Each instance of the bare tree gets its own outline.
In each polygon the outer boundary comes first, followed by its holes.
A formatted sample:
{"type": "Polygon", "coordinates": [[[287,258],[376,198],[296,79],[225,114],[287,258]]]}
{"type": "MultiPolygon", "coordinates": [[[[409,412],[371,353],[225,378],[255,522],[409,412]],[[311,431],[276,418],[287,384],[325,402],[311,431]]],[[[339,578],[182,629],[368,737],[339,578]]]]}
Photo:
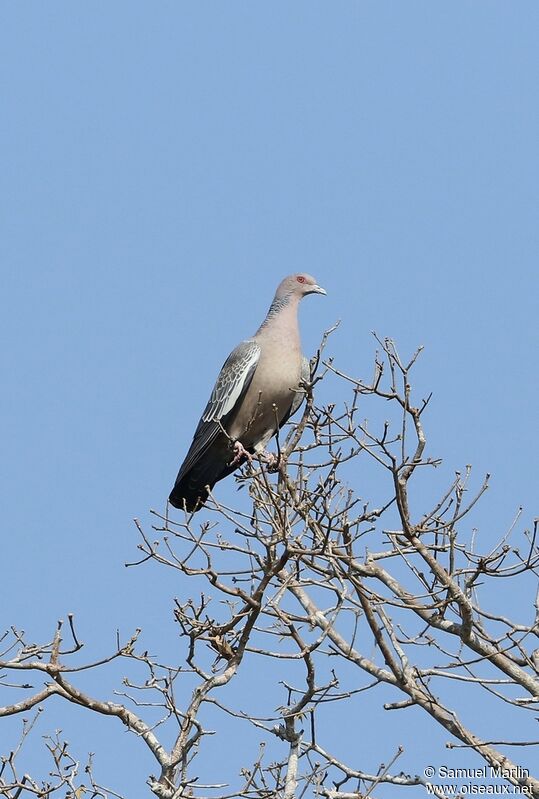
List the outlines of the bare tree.
{"type": "Polygon", "coordinates": [[[57,733],[44,741],[52,762],[46,778],[19,769],[21,753],[37,715],[54,695],[88,712],[115,717],[134,734],[133,747],[147,747],[156,764],[147,784],[155,796],[170,799],[182,797],[327,797],[331,799],[357,799],[391,793],[408,785],[444,797],[444,786],[432,784],[427,770],[405,775],[396,765],[407,740],[373,769],[363,762],[348,762],[338,749],[357,694],[382,692],[384,710],[424,715],[423,736],[435,725],[447,734],[447,746],[467,748],[490,775],[520,794],[539,797],[539,776],[533,776],[514,754],[536,751],[539,740],[521,740],[520,733],[539,703],[539,600],[535,592],[539,552],[536,529],[519,531],[519,514],[503,538],[484,551],[467,518],[488,486],[488,477],[470,494],[471,468],[459,473],[434,497],[423,476],[441,463],[428,455],[423,419],[430,397],[415,401],[409,379],[419,352],[404,362],[392,341],[379,339],[372,381],[348,376],[323,356],[327,333],[312,367],[302,418],[282,431],[278,442],[279,464],[274,473],[258,460],[246,466],[236,480],[249,498],[231,509],[212,497],[208,509],[195,516],[158,514],[151,534],[137,522],[141,555],[135,566],[150,562],[181,573],[181,594],[173,609],[186,656],[181,662],[163,663],[141,648],[138,630],[105,658],[80,665],[70,659],[82,649],[73,619],[58,624],[49,643],[30,645],[14,626],[2,636],[0,687],[17,698],[0,709],[0,716],[25,715],[20,741],[6,748],[0,764],[0,797],[120,796],[94,780],[92,758],[82,763],[57,733]],[[224,784],[218,762],[208,766],[203,757],[208,735],[225,735],[231,724],[254,728],[260,747],[252,762],[245,762],[242,746],[237,746],[237,784],[224,784]],[[482,737],[480,720],[471,726],[456,687],[483,699],[504,715],[504,739],[482,737]],[[83,674],[117,661],[143,679],[127,676],[113,698],[98,698],[80,687],[83,674]],[[522,619],[510,619],[493,608],[500,583],[521,595],[522,619]],[[261,662],[272,664],[273,686],[259,684],[256,673],[261,662]],[[256,700],[229,690],[237,682],[259,686],[256,700]],[[341,736],[333,736],[326,719],[329,708],[338,710],[341,736]],[[314,401],[322,389],[346,399],[320,407],[314,401]],[[360,483],[372,498],[361,498],[354,487],[360,483]],[[280,707],[271,703],[280,690],[280,707]]]}

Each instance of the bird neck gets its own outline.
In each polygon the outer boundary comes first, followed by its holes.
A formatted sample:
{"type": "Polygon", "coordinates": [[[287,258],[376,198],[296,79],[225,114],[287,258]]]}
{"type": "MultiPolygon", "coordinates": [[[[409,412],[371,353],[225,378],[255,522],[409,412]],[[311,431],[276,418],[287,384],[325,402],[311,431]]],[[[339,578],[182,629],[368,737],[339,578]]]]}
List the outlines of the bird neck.
{"type": "Polygon", "coordinates": [[[281,322],[286,321],[288,317],[291,322],[295,323],[297,318],[297,313],[299,302],[299,297],[289,294],[282,297],[275,297],[273,300],[266,316],[255,335],[263,334],[270,330],[277,318],[281,322]]]}

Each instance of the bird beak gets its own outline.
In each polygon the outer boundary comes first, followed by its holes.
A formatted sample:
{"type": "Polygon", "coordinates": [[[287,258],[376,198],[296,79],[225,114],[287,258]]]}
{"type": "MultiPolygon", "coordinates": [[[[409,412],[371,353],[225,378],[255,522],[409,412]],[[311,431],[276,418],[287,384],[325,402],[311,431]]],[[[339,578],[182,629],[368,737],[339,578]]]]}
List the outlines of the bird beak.
{"type": "Polygon", "coordinates": [[[326,290],[317,284],[311,287],[311,292],[320,294],[325,295],[327,294],[326,290]]]}

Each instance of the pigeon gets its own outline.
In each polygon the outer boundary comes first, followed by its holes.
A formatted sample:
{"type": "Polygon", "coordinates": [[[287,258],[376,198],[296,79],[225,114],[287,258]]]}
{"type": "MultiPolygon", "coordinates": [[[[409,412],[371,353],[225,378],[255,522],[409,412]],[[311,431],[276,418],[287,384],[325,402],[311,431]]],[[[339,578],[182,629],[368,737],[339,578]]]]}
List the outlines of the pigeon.
{"type": "Polygon", "coordinates": [[[253,337],[243,341],[234,349],[225,362],[195,432],[191,445],[181,466],[168,501],[174,506],[190,513],[200,509],[206,501],[215,483],[232,473],[255,454],[265,457],[271,465],[276,457],[264,452],[270,440],[300,406],[304,396],[300,383],[309,379],[310,373],[309,360],[302,355],[297,313],[300,300],[308,294],[327,294],[311,275],[300,273],[285,277],[279,285],[266,317],[253,337]]]}

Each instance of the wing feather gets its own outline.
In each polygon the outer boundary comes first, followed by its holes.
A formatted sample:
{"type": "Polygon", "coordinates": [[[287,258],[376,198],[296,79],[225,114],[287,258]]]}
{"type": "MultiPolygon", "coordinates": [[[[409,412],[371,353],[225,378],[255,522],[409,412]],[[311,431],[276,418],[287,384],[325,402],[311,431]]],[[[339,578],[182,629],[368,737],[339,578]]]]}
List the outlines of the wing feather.
{"type": "Polygon", "coordinates": [[[240,343],[229,356],[223,365],[207,405],[202,415],[201,422],[220,420],[232,410],[245,391],[257,366],[260,354],[260,346],[255,340],[247,340],[240,343]]]}
{"type": "Polygon", "coordinates": [[[178,474],[176,484],[188,473],[211,445],[222,430],[227,418],[236,408],[241,401],[247,390],[257,366],[260,354],[260,346],[255,340],[247,340],[242,342],[234,349],[225,362],[222,367],[211,395],[195,432],[192,443],[178,474]]]}
{"type": "MultiPolygon", "coordinates": [[[[281,423],[282,426],[299,408],[305,399],[305,392],[301,388],[295,392],[293,401],[289,413],[281,423]]],[[[300,382],[308,383],[310,380],[310,362],[308,358],[302,355],[302,360],[300,382]]]]}

